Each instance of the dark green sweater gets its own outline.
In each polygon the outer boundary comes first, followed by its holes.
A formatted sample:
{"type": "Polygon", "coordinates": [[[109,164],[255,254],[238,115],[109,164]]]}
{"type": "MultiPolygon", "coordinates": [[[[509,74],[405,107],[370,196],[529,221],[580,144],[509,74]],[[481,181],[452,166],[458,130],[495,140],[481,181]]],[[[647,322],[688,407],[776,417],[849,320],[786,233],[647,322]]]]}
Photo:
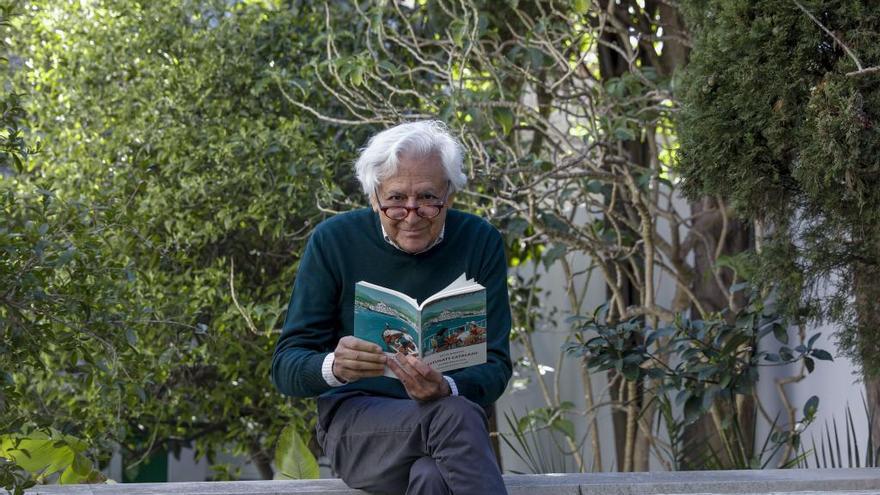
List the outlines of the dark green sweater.
{"type": "Polygon", "coordinates": [[[298,270],[284,325],[273,356],[272,379],[279,390],[286,395],[304,397],[358,390],[377,395],[406,398],[406,391],[398,380],[386,377],[362,379],[339,387],[330,387],[322,377],[321,366],[326,355],[334,350],[340,337],[353,334],[354,289],[357,282],[363,280],[402,292],[421,301],[447,286],[463,273],[487,288],[487,363],[449,372],[461,395],[480,405],[487,405],[497,400],[504,391],[512,372],[509,352],[510,310],[506,281],[507,267],[501,236],[495,228],[477,216],[450,209],[447,214],[443,241],[424,253],[414,255],[398,250],[383,239],[378,215],[368,208],[333,216],[316,227],[310,238],[298,270]]]}

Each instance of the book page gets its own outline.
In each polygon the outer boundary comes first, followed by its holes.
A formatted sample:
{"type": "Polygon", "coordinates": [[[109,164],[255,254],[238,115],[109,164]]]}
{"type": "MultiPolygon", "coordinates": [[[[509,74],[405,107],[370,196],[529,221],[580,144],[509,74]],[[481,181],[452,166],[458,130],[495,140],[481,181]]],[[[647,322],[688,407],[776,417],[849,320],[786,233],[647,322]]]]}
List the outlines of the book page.
{"type": "Polygon", "coordinates": [[[423,358],[427,364],[442,372],[486,362],[486,336],[487,329],[486,306],[486,291],[482,286],[476,285],[458,289],[440,298],[432,298],[426,301],[422,314],[422,339],[420,344],[423,351],[423,358]]]}
{"type": "MultiPolygon", "coordinates": [[[[378,344],[389,358],[397,353],[420,355],[418,344],[419,340],[417,328],[418,314],[411,302],[377,286],[360,281],[355,288],[354,329],[354,336],[378,344]]],[[[396,378],[386,365],[385,376],[396,378]]]]}
{"type": "MultiPolygon", "coordinates": [[[[404,293],[368,282],[364,281],[359,281],[356,285],[356,294],[358,290],[357,287],[362,287],[386,294],[400,300],[399,303],[407,304],[411,306],[415,309],[419,307],[419,303],[415,299],[404,293]]],[[[375,298],[385,297],[376,293],[375,298]]]]}
{"type": "MultiPolygon", "coordinates": [[[[378,344],[389,358],[399,352],[419,356],[428,364],[442,372],[486,362],[486,289],[463,274],[441,291],[429,297],[419,306],[415,300],[403,293],[363,281],[357,283],[355,289],[354,336],[378,344]]],[[[384,375],[397,379],[387,366],[384,375]]]]}
{"type": "Polygon", "coordinates": [[[442,294],[446,292],[450,292],[455,290],[475,284],[474,280],[467,278],[466,273],[462,272],[460,276],[452,282],[446,287],[438,292],[437,294],[442,294]]]}

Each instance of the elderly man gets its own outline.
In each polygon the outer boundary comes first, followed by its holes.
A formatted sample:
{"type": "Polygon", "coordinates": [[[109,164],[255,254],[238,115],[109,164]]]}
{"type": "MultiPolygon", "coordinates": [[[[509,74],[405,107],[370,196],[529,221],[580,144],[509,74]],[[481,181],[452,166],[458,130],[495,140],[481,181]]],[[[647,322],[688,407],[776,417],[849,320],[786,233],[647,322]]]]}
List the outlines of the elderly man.
{"type": "Polygon", "coordinates": [[[318,396],[317,437],[334,469],[349,486],[379,493],[440,494],[493,494],[506,493],[490,444],[484,408],[500,397],[512,373],[509,352],[510,311],[506,283],[506,263],[501,235],[483,219],[449,208],[455,193],[465,186],[460,145],[440,122],[403,123],[373,136],[355,165],[358,178],[373,207],[340,214],[320,224],[313,232],[299,267],[283,330],[275,350],[271,377],[280,391],[291,396],[318,396]],[[442,374],[423,363],[418,357],[400,355],[388,360],[378,345],[353,337],[355,284],[362,280],[402,292],[421,301],[449,285],[463,273],[487,288],[487,363],[442,374]],[[386,365],[399,379],[382,377],[386,365]]]}

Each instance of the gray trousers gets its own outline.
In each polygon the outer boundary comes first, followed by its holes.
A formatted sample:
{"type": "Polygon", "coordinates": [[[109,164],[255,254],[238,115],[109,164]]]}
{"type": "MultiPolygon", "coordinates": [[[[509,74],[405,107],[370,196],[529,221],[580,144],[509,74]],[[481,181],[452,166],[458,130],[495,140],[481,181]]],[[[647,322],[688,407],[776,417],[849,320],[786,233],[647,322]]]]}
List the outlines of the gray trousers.
{"type": "Polygon", "coordinates": [[[481,407],[462,397],[448,397],[428,403],[353,393],[318,398],[317,438],[335,471],[350,487],[383,494],[465,495],[469,494],[490,495],[507,493],[489,440],[486,415],[481,407]]]}

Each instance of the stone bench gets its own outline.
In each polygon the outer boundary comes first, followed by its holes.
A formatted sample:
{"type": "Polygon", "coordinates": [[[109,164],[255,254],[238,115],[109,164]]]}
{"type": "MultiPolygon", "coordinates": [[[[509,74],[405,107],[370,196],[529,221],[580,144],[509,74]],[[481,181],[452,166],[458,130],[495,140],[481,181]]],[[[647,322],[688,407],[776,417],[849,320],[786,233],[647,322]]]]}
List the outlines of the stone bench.
{"type": "MultiPolygon", "coordinates": [[[[542,494],[553,495],[613,495],[732,494],[755,495],[761,494],[848,495],[880,495],[880,469],[859,469],[722,471],[528,475],[504,475],[510,495],[542,494]]],[[[34,487],[26,492],[30,495],[196,495],[362,495],[366,492],[349,488],[339,479],[317,480],[213,482],[77,485],[51,485],[34,487]]]]}

